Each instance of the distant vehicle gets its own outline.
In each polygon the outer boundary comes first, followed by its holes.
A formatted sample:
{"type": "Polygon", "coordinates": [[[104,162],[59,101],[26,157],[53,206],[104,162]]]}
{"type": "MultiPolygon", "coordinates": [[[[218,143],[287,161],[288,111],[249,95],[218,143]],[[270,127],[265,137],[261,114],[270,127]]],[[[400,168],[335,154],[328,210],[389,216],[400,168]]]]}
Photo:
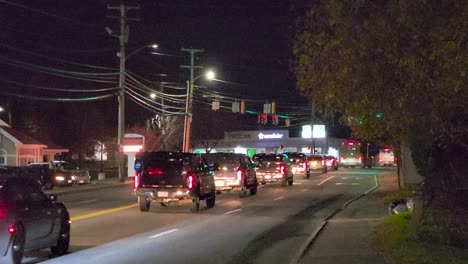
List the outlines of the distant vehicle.
{"type": "Polygon", "coordinates": [[[184,199],[191,199],[192,203],[191,212],[199,212],[200,200],[205,200],[207,208],[211,208],[215,206],[216,194],[216,189],[213,172],[209,167],[206,161],[199,155],[190,153],[168,152],[143,152],[137,154],[135,160],[135,169],[136,173],[134,185],[134,191],[138,199],[140,211],[145,212],[149,211],[152,200],[164,204],[172,202],[178,202],[184,199]]]}
{"type": "Polygon", "coordinates": [[[378,156],[378,162],[379,166],[383,167],[384,166],[396,166],[396,159],[392,150],[391,149],[386,147],[380,150],[378,156]]]}
{"type": "Polygon", "coordinates": [[[360,152],[360,148],[361,144],[359,141],[349,140],[345,142],[342,142],[339,148],[340,159],[339,162],[339,166],[345,167],[352,167],[361,166],[362,162],[362,156],[360,152]]]}
{"type": "Polygon", "coordinates": [[[294,175],[302,175],[307,176],[306,173],[308,166],[308,159],[306,155],[302,153],[298,153],[288,152],[289,153],[284,153],[289,156],[289,160],[291,163],[291,167],[294,175]]]}
{"type": "Polygon", "coordinates": [[[335,171],[338,170],[338,159],[336,157],[329,155],[324,155],[324,157],[326,161],[327,168],[331,168],[330,169],[335,171]]]}
{"type": "Polygon", "coordinates": [[[325,157],[321,155],[312,155],[308,157],[308,164],[306,174],[306,178],[310,178],[310,175],[314,172],[323,173],[327,173],[328,171],[325,157]]]}
{"type": "Polygon", "coordinates": [[[240,196],[246,196],[248,189],[251,195],[256,195],[258,184],[256,175],[255,166],[247,155],[243,154],[225,153],[211,153],[202,155],[206,160],[208,162],[209,166],[215,169],[214,174],[216,189],[219,191],[236,189],[240,191],[240,196]]]}
{"type": "Polygon", "coordinates": [[[40,163],[32,163],[27,165],[24,169],[24,173],[28,176],[37,179],[45,189],[51,189],[56,186],[60,187],[69,186],[73,186],[73,181],[72,176],[68,173],[63,172],[52,166],[46,162],[40,163]]]}
{"type": "Polygon", "coordinates": [[[63,172],[64,173],[69,174],[73,181],[73,183],[84,184],[86,184],[90,183],[91,179],[90,175],[89,170],[80,169],[79,167],[72,163],[64,161],[53,161],[54,167],[55,165],[58,169],[58,170],[63,172]]]}
{"type": "Polygon", "coordinates": [[[0,263],[6,263],[17,264],[22,263],[23,253],[40,249],[49,248],[54,255],[62,255],[67,253],[69,247],[70,235],[70,220],[68,211],[64,204],[56,201],[58,196],[52,195],[46,196],[41,190],[41,186],[34,180],[28,177],[21,176],[9,177],[0,176],[0,253],[0,263]]]}
{"type": "Polygon", "coordinates": [[[281,181],[282,186],[293,186],[293,173],[289,159],[288,154],[261,154],[257,156],[255,154],[253,159],[257,160],[258,165],[256,169],[257,173],[257,177],[261,179],[262,183],[278,181],[281,181]]]}

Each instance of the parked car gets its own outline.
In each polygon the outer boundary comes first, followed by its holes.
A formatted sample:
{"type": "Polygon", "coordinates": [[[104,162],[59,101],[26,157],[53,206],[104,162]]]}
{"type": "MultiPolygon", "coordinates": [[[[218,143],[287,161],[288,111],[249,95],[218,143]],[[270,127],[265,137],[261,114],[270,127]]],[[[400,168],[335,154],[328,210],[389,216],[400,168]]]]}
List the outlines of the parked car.
{"type": "Polygon", "coordinates": [[[294,175],[302,175],[306,176],[306,172],[308,164],[308,160],[306,155],[302,153],[285,153],[289,158],[290,163],[291,161],[291,167],[294,175]]]}
{"type": "Polygon", "coordinates": [[[257,177],[261,179],[262,183],[268,182],[281,181],[283,186],[293,186],[293,173],[289,159],[286,154],[262,154],[255,157],[258,164],[256,169],[257,177]]]}
{"type": "Polygon", "coordinates": [[[216,188],[219,191],[236,189],[240,191],[240,196],[246,196],[248,189],[251,195],[256,195],[258,184],[256,175],[255,166],[247,155],[243,154],[225,153],[211,153],[202,155],[206,160],[211,168],[214,168],[214,176],[216,188]]]}
{"type": "Polygon", "coordinates": [[[327,168],[331,168],[330,169],[335,171],[338,170],[338,159],[336,157],[329,155],[324,155],[324,157],[326,160],[326,162],[327,168]]]}
{"type": "Polygon", "coordinates": [[[199,155],[190,153],[170,152],[143,152],[136,155],[135,164],[136,175],[134,185],[134,190],[138,200],[140,211],[145,212],[149,211],[151,202],[158,202],[163,203],[178,202],[183,199],[192,199],[192,212],[198,212],[201,200],[205,200],[207,208],[211,208],[215,206],[216,194],[216,189],[213,172],[209,167],[206,161],[199,155]]]}
{"type": "Polygon", "coordinates": [[[73,184],[73,180],[70,174],[59,170],[53,166],[46,162],[41,163],[32,163],[27,166],[23,168],[25,175],[35,179],[40,182],[42,186],[46,189],[51,189],[56,186],[62,187],[66,186],[70,186],[73,184]]]}
{"type": "Polygon", "coordinates": [[[6,177],[0,176],[0,253],[0,263],[6,263],[17,264],[22,263],[23,253],[26,252],[49,248],[54,255],[62,255],[67,253],[69,247],[70,235],[70,220],[68,211],[64,204],[57,201],[57,196],[53,195],[46,196],[41,190],[41,186],[35,180],[25,176],[6,177]]]}
{"type": "Polygon", "coordinates": [[[320,155],[312,155],[308,157],[308,164],[306,174],[306,178],[310,178],[310,175],[315,172],[316,173],[327,173],[328,169],[327,170],[326,160],[324,156],[320,155]]]}

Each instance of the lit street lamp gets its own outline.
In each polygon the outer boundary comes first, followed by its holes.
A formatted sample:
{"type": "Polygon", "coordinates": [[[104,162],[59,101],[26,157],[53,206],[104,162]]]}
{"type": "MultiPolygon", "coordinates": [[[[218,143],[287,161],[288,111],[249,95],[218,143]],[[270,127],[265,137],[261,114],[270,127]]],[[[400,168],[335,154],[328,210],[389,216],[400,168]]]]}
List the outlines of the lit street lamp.
{"type": "Polygon", "coordinates": [[[198,76],[194,78],[193,79],[193,75],[191,75],[191,80],[187,82],[187,90],[186,105],[184,123],[184,129],[183,148],[183,152],[189,152],[190,150],[191,125],[192,119],[192,109],[193,99],[192,101],[193,96],[194,82],[200,78],[203,77],[208,80],[214,80],[215,76],[215,75],[214,71],[210,70],[203,75],[198,76]]]}
{"type": "Polygon", "coordinates": [[[150,98],[152,99],[155,99],[156,97],[156,92],[155,94],[154,92],[150,94],[150,98]]]}

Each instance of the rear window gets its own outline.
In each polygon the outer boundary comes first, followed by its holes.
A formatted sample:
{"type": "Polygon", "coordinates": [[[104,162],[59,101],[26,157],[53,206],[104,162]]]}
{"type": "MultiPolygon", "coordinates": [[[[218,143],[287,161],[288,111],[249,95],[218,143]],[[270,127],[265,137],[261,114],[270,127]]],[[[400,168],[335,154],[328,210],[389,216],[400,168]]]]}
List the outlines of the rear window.
{"type": "MultiPolygon", "coordinates": [[[[182,159],[174,159],[152,158],[148,158],[150,159],[146,159],[142,162],[144,162],[145,169],[149,170],[152,169],[160,169],[164,170],[177,168],[181,168],[183,164],[182,159]]],[[[140,169],[141,163],[141,161],[136,163],[135,168],[138,166],[140,169]]]]}
{"type": "Polygon", "coordinates": [[[312,156],[311,155],[310,160],[321,160],[324,159],[320,156],[312,156]]]}
{"type": "Polygon", "coordinates": [[[279,155],[266,155],[261,159],[264,161],[277,161],[275,162],[283,161],[284,157],[285,156],[279,155]]]}

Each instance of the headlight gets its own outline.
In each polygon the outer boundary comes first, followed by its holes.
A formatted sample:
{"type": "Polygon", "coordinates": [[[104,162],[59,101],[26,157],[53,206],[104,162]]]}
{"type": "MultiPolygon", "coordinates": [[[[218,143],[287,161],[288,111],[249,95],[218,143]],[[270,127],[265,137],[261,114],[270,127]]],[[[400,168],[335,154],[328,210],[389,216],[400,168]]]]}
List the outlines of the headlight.
{"type": "Polygon", "coordinates": [[[64,181],[65,179],[65,177],[63,176],[55,176],[55,179],[58,181],[64,181]]]}

